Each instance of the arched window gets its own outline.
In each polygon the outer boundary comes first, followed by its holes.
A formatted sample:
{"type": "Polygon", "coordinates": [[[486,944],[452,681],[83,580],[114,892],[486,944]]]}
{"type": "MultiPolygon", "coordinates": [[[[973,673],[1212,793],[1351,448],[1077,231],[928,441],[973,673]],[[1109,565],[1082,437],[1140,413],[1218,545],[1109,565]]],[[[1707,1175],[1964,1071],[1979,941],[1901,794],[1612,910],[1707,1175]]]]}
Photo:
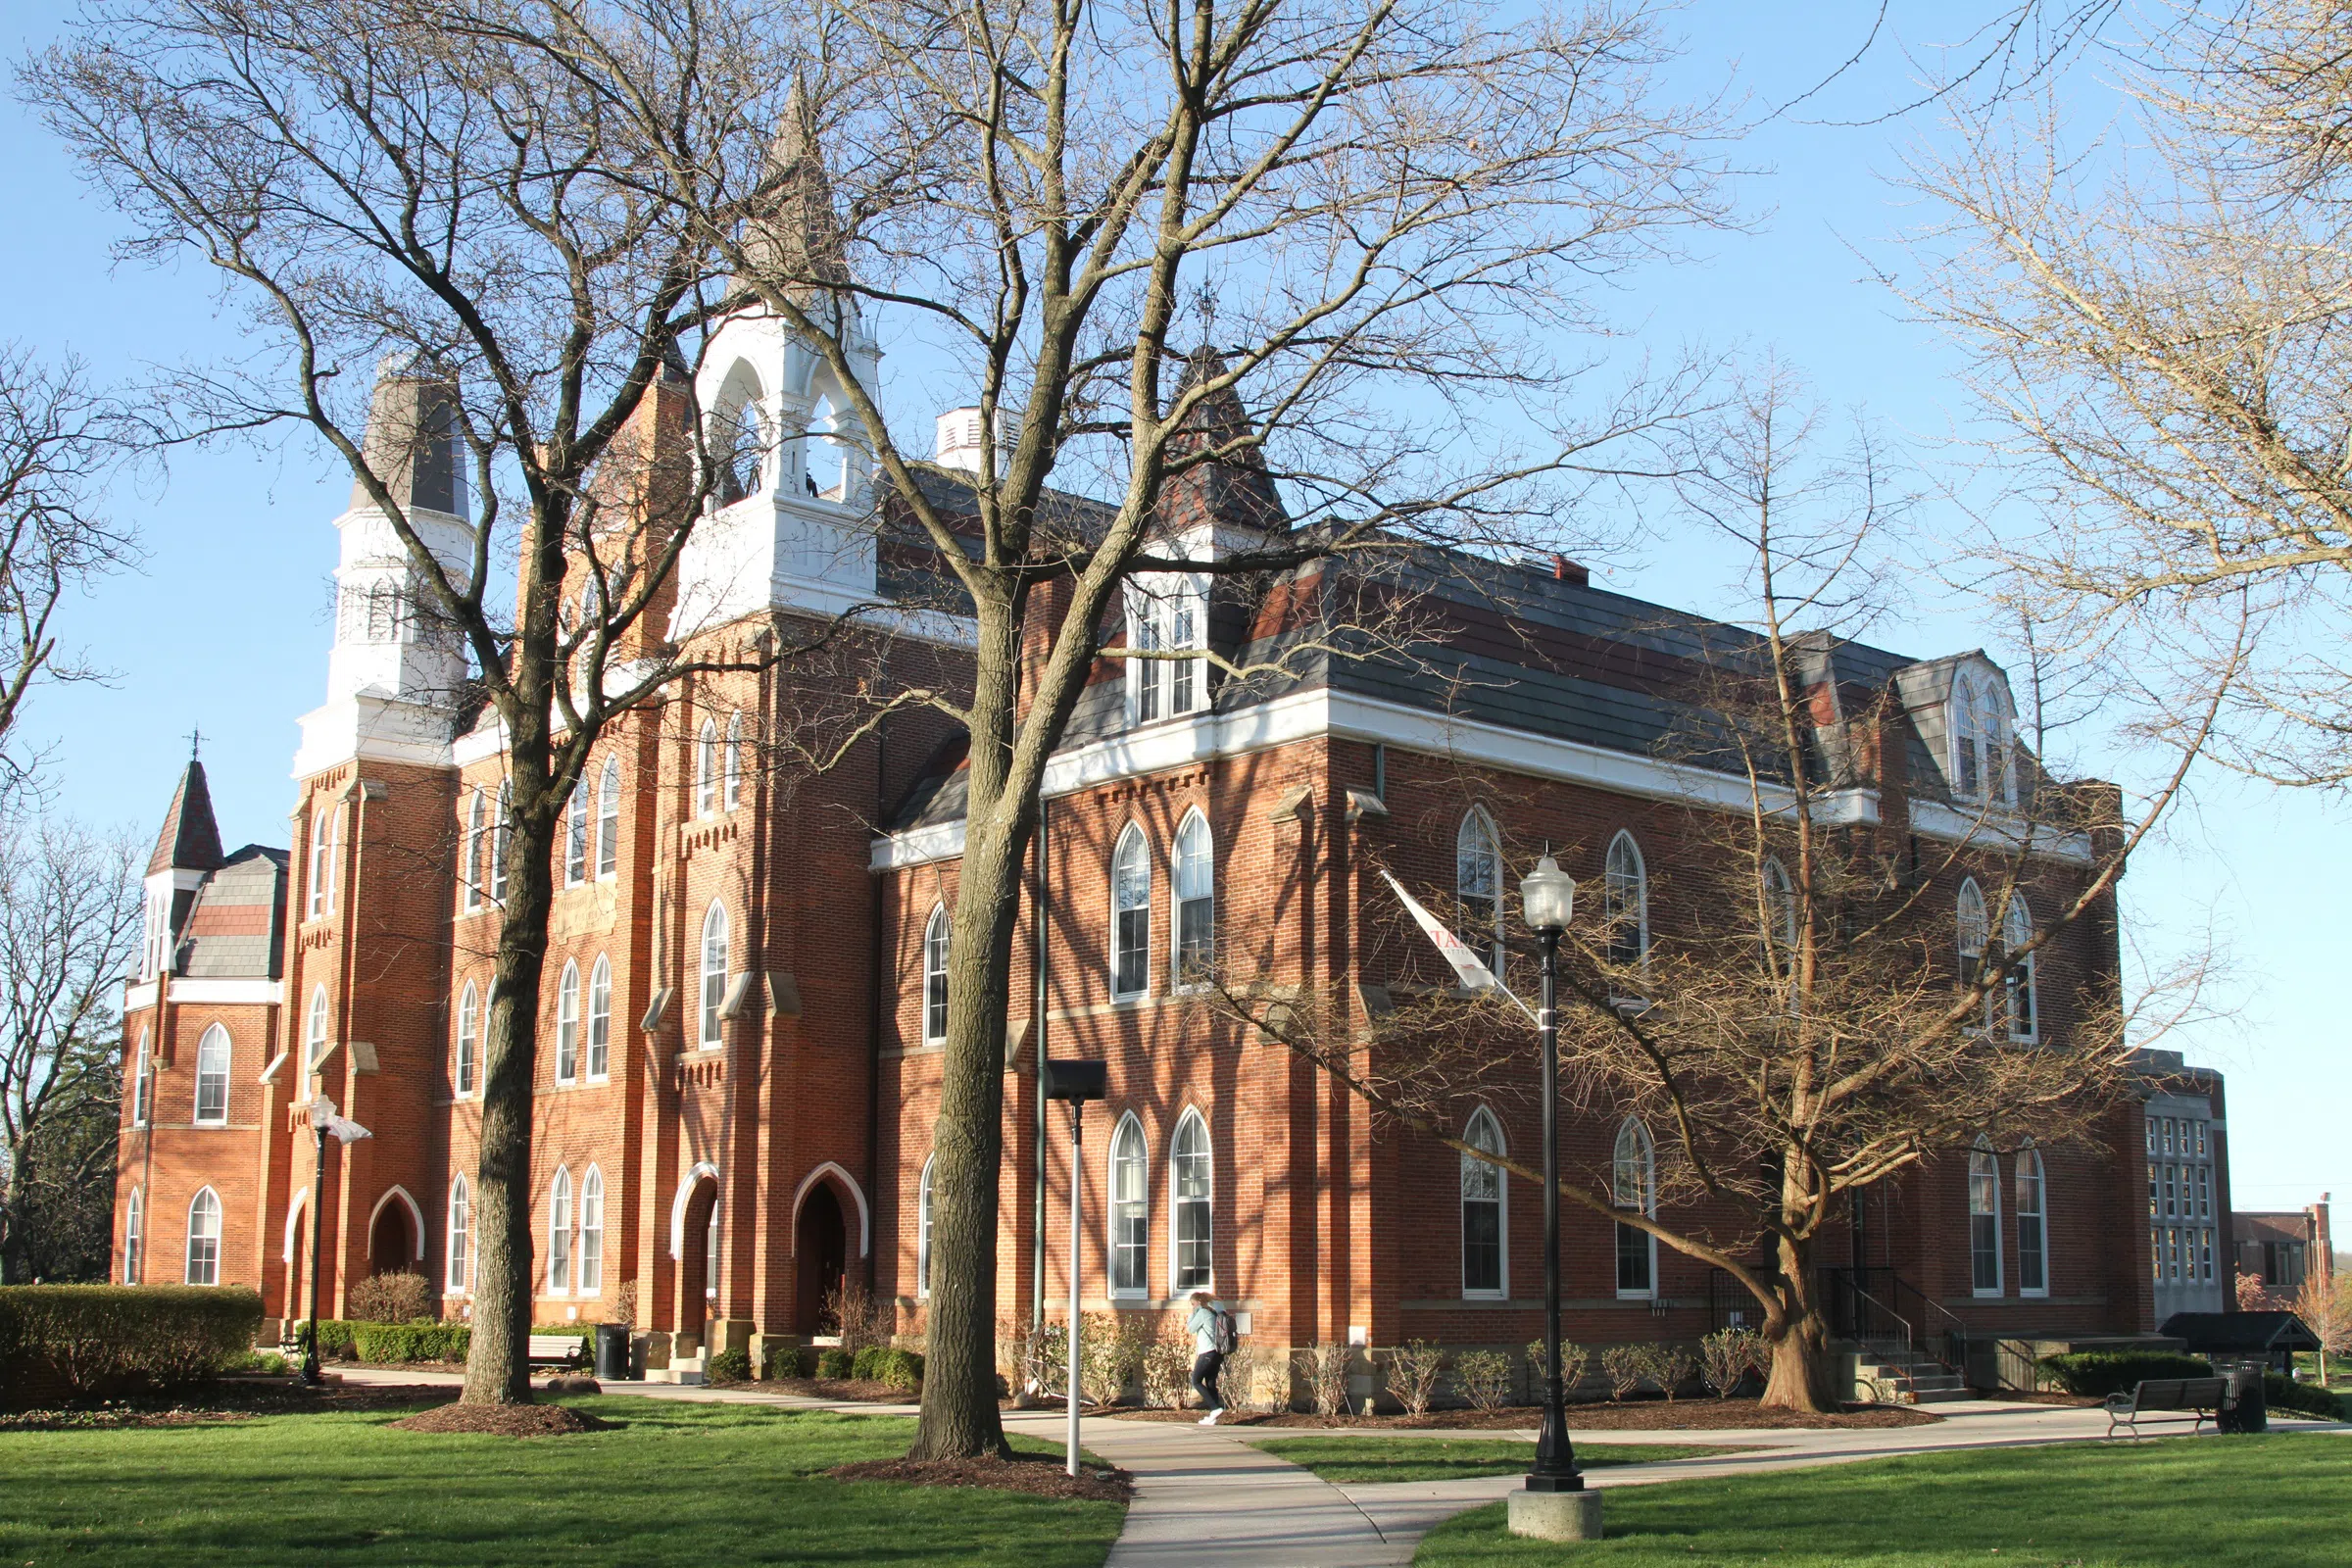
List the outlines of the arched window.
{"type": "MultiPolygon", "coordinates": [[[[1505,1176],[1500,1166],[1466,1152],[1460,1155],[1460,1184],[1463,1295],[1470,1298],[1503,1298],[1506,1294],[1505,1176]]],[[[1490,1110],[1482,1105],[1470,1116],[1463,1140],[1473,1149],[1500,1157],[1505,1152],[1500,1126],[1490,1110]]]]}
{"type": "MultiPolygon", "coordinates": [[[[1656,1211],[1655,1148],[1643,1124],[1630,1117],[1620,1126],[1615,1143],[1613,1161],[1613,1200],[1617,1207],[1654,1217],[1656,1211]]],[[[1656,1294],[1656,1240],[1648,1231],[1622,1221],[1616,1223],[1617,1296],[1621,1298],[1653,1298],[1656,1294]]]]}
{"type": "Polygon", "coordinates": [[[1795,966],[1795,951],[1799,936],[1798,903],[1793,883],[1784,864],[1776,858],[1766,859],[1762,873],[1762,908],[1767,968],[1776,977],[1793,976],[1795,966]]]}
{"type": "Polygon", "coordinates": [[[923,1017],[923,1039],[927,1042],[945,1041],[948,1025],[948,972],[951,921],[943,904],[935,906],[927,921],[923,941],[924,1004],[923,1017]]]}
{"type": "Polygon", "coordinates": [[[703,924],[700,986],[701,1018],[700,1045],[707,1050],[722,1044],[720,1009],[725,998],[729,959],[729,932],[728,917],[722,904],[713,902],[703,924]]]}
{"type": "Polygon", "coordinates": [[[194,1286],[215,1286],[219,1284],[221,1229],[221,1203],[214,1189],[208,1186],[199,1190],[190,1202],[187,1221],[184,1284],[194,1286]]]}
{"type": "Polygon", "coordinates": [[[314,990],[307,1015],[305,1047],[305,1071],[315,1071],[328,1049],[329,1019],[329,1004],[325,985],[319,984],[314,990]]]}
{"type": "Polygon", "coordinates": [[[1640,849],[1630,832],[1619,831],[1609,844],[1605,861],[1604,896],[1608,957],[1612,963],[1628,967],[1645,964],[1649,947],[1645,865],[1640,849]]]}
{"type": "Polygon", "coordinates": [[[716,725],[713,719],[706,717],[698,735],[695,760],[696,808],[698,816],[708,816],[714,813],[717,808],[717,791],[718,746],[716,725]]]}
{"type": "Polygon", "coordinates": [[[1212,839],[1204,816],[1196,808],[1187,813],[1174,840],[1172,874],[1175,888],[1174,979],[1178,986],[1204,984],[1212,970],[1214,956],[1214,874],[1212,839]]]}
{"type": "Polygon", "coordinates": [[[142,1027],[139,1033],[136,1054],[136,1072],[133,1084],[132,1121],[134,1126],[146,1126],[151,1118],[153,1082],[148,1056],[148,1038],[146,1028],[142,1027]]]}
{"type": "Polygon", "coordinates": [[[503,905],[512,828],[512,782],[502,780],[498,793],[492,834],[491,869],[488,884],[488,896],[493,904],[503,905]]]}
{"type": "Polygon", "coordinates": [[[740,805],[745,766],[745,742],[743,734],[743,714],[738,711],[731,714],[726,733],[725,753],[723,760],[723,809],[733,810],[740,805]]]}
{"type": "Polygon", "coordinates": [[[1122,1119],[1111,1140],[1109,1155],[1110,1292],[1113,1296],[1140,1298],[1148,1295],[1149,1209],[1148,1204],[1148,1156],[1145,1135],[1139,1119],[1130,1111],[1122,1119]]]}
{"type": "Polygon", "coordinates": [[[617,758],[609,758],[603,769],[598,797],[598,823],[596,872],[599,880],[616,875],[620,831],[621,767],[617,758]]]}
{"type": "Polygon", "coordinates": [[[562,973],[558,991],[556,1079],[559,1084],[569,1084],[576,1080],[578,1068],[580,1008],[580,976],[575,960],[567,960],[562,973]]]}
{"type": "Polygon", "coordinates": [[[1130,822],[1116,843],[1112,864],[1113,946],[1111,986],[1113,998],[1137,997],[1148,992],[1151,937],[1152,869],[1150,848],[1141,827],[1130,822]]]}
{"type": "Polygon", "coordinates": [[[1966,799],[1993,799],[2014,806],[2017,794],[2012,716],[1999,686],[1990,677],[1964,672],[1956,679],[1951,706],[1952,793],[1966,799]]]}
{"type": "Polygon", "coordinates": [[[1963,798],[1976,799],[1982,794],[1984,777],[1984,717],[1974,677],[1964,672],[1956,679],[1951,704],[1951,735],[1954,794],[1963,798]]]}
{"type": "Polygon", "coordinates": [[[1501,973],[1500,880],[1499,839],[1494,826],[1484,810],[1474,807],[1462,819],[1456,834],[1456,861],[1457,936],[1477,953],[1497,975],[1501,973]]]}
{"type": "Polygon", "coordinates": [[[918,1202],[916,1295],[919,1299],[929,1298],[930,1290],[934,1156],[927,1157],[921,1170],[918,1187],[918,1202]]]}
{"type": "Polygon", "coordinates": [[[1980,1136],[1969,1159],[1969,1188],[1970,1235],[1973,1294],[1982,1297],[1996,1297],[2002,1294],[1998,1160],[1988,1140],[1980,1136]]]}
{"type": "Polygon", "coordinates": [[[471,1097],[477,1086],[480,1035],[480,1012],[478,996],[474,983],[469,979],[463,989],[457,1014],[455,1084],[455,1097],[462,1099],[471,1097]]]}
{"type": "Polygon", "coordinates": [[[464,846],[463,907],[468,911],[480,909],[483,902],[483,882],[486,870],[487,833],[486,827],[487,808],[485,793],[477,787],[471,792],[464,846]]]}
{"type": "Polygon", "coordinates": [[[577,1263],[578,1289],[582,1296],[601,1294],[605,1192],[601,1169],[592,1163],[581,1184],[579,1202],[579,1247],[577,1263]]]}
{"type": "Polygon", "coordinates": [[[612,996],[612,971],[608,956],[600,954],[591,972],[588,995],[586,1075],[593,1082],[605,1081],[609,1078],[612,996]]]}
{"type": "Polygon", "coordinates": [[[1981,891],[1972,877],[1963,881],[1956,902],[1956,941],[1960,980],[1963,988],[1974,987],[1982,977],[1986,948],[1988,928],[1984,902],[1981,891]]]}
{"type": "Polygon", "coordinates": [[[720,436],[721,451],[714,455],[721,467],[719,498],[722,505],[729,505],[759,493],[762,487],[766,437],[758,403],[758,390],[749,391],[727,416],[720,436]]]}
{"type": "MultiPolygon", "coordinates": [[[[2036,954],[2029,953],[2013,959],[2005,977],[2005,1012],[2009,1037],[2015,1042],[2033,1042],[2037,1036],[2036,954]]],[[[2011,891],[2004,919],[2005,956],[2016,955],[2031,944],[2034,936],[2033,919],[2022,894],[2011,891]]]]}
{"type": "Polygon", "coordinates": [[[464,1294],[469,1290],[471,1253],[470,1243],[471,1215],[468,1187],[465,1175],[459,1174],[452,1179],[449,1199],[447,1290],[452,1294],[464,1294]]]}
{"type": "Polygon", "coordinates": [[[2043,1160],[2037,1151],[2029,1144],[2017,1155],[2015,1172],[2019,1269],[2019,1294],[2024,1297],[2044,1297],[2048,1295],[2048,1271],[2046,1218],[2046,1184],[2043,1160]]]}
{"type": "Polygon", "coordinates": [[[1179,1121],[1171,1148],[1172,1251],[1170,1290],[1173,1296],[1210,1287],[1213,1275],[1212,1170],[1210,1140],[1207,1126],[1198,1110],[1187,1110],[1179,1121]]]}
{"type": "Polygon", "coordinates": [[[307,918],[316,919],[332,911],[333,858],[336,808],[332,802],[320,799],[313,807],[308,894],[307,918]]]}
{"type": "Polygon", "coordinates": [[[125,1213],[122,1283],[132,1286],[141,1282],[143,1240],[143,1190],[134,1186],[129,1196],[125,1213]]]}
{"type": "Polygon", "coordinates": [[[564,831],[564,881],[566,886],[576,885],[588,879],[589,870],[589,808],[586,777],[584,773],[575,783],[566,805],[564,831]]]}
{"type": "Polygon", "coordinates": [[[230,1038],[223,1025],[215,1022],[204,1031],[197,1049],[194,1119],[198,1125],[226,1125],[230,1076],[230,1038]]]}
{"type": "Polygon", "coordinates": [[[547,1286],[550,1295],[570,1294],[572,1278],[572,1182],[566,1167],[559,1165],[550,1188],[549,1214],[549,1241],[547,1286]]]}

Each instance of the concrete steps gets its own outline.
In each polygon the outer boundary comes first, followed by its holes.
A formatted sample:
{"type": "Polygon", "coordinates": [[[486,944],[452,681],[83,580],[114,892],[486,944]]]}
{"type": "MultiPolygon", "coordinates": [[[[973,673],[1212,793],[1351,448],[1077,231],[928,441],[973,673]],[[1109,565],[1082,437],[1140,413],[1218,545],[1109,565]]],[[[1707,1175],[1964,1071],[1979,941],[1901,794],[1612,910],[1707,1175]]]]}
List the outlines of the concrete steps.
{"type": "Polygon", "coordinates": [[[1931,1403],[1969,1399],[1975,1396],[1960,1377],[1921,1351],[1849,1346],[1844,1352],[1854,1356],[1853,1396],[1859,1399],[1902,1403],[1931,1403]]]}
{"type": "Polygon", "coordinates": [[[648,1368],[645,1374],[645,1381],[650,1384],[662,1384],[686,1386],[702,1386],[705,1382],[705,1359],[703,1353],[699,1351],[690,1357],[673,1357],[667,1367],[648,1368]]]}

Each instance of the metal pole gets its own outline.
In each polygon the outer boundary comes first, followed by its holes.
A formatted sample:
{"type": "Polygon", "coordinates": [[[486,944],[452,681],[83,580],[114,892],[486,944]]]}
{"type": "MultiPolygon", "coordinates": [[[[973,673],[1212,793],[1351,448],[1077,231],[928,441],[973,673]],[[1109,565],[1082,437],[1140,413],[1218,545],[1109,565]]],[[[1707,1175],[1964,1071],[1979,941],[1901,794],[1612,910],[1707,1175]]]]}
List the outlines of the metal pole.
{"type": "Polygon", "coordinates": [[[1558,947],[1561,933],[1555,929],[1541,930],[1542,959],[1539,1021],[1542,1055],[1544,1188],[1544,1236],[1546,1383],[1545,1401],[1534,1467],[1525,1481],[1529,1492],[1574,1492],[1584,1490],[1584,1481],[1577,1469],[1565,1416],[1565,1394],[1560,1366],[1561,1319],[1557,1123],[1557,1039],[1555,1002],[1558,947]]]}
{"type": "Polygon", "coordinates": [[[1070,1196],[1069,1298],[1068,1332],[1066,1474],[1074,1478],[1079,1474],[1080,1435],[1080,1388],[1081,1217],[1079,1183],[1082,1166],[1082,1102],[1073,1099],[1070,1102],[1072,1141],[1070,1196]]]}
{"type": "Polygon", "coordinates": [[[310,1331],[302,1372],[302,1380],[305,1385],[316,1386],[321,1382],[318,1352],[318,1301],[321,1286],[320,1211],[323,1190],[323,1164],[327,1129],[321,1124],[316,1130],[316,1153],[311,1227],[310,1331]]]}

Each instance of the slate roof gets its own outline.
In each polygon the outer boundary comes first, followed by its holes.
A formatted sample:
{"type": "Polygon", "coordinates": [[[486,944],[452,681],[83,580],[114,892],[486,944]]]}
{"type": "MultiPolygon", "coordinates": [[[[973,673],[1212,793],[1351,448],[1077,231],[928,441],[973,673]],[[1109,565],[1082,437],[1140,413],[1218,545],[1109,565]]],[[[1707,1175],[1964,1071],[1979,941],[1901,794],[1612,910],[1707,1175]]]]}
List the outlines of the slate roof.
{"type": "Polygon", "coordinates": [[[2293,1312],[2281,1311],[2180,1312],[2165,1320],[2159,1331],[2162,1335],[2181,1339],[2191,1352],[2240,1352],[2273,1353],[2286,1350],[2315,1351],[2320,1348],[2319,1341],[2293,1312]]]}
{"type": "Polygon", "coordinates": [[[225,859],[200,886],[180,930],[175,972],[183,976],[207,978],[277,978],[284,923],[289,854],[285,850],[247,845],[225,859]]]}
{"type": "Polygon", "coordinates": [[[211,870],[223,863],[222,849],[202,763],[192,757],[174,793],[145,873],[151,876],[172,868],[211,870]]]}

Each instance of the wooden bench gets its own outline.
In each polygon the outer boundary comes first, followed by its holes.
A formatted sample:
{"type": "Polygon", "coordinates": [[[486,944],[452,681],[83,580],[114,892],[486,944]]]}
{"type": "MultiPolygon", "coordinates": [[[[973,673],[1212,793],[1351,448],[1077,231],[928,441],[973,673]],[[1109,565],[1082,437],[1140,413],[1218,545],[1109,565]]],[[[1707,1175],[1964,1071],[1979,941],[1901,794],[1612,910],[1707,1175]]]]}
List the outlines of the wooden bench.
{"type": "Polygon", "coordinates": [[[2135,1429],[2140,1417],[2160,1413],[2194,1413],[2195,1425],[2191,1431],[2199,1430],[2207,1414],[2218,1415],[2224,1404],[2229,1387],[2226,1377],[2156,1379],[2140,1381],[2130,1395],[2120,1392],[2110,1395],[2103,1405],[2111,1423],[2106,1436],[2112,1437],[2119,1425],[2135,1429]]]}
{"type": "Polygon", "coordinates": [[[526,1359],[531,1366],[551,1365],[570,1368],[586,1366],[589,1357],[581,1350],[586,1335],[532,1335],[528,1338],[526,1359]]]}

